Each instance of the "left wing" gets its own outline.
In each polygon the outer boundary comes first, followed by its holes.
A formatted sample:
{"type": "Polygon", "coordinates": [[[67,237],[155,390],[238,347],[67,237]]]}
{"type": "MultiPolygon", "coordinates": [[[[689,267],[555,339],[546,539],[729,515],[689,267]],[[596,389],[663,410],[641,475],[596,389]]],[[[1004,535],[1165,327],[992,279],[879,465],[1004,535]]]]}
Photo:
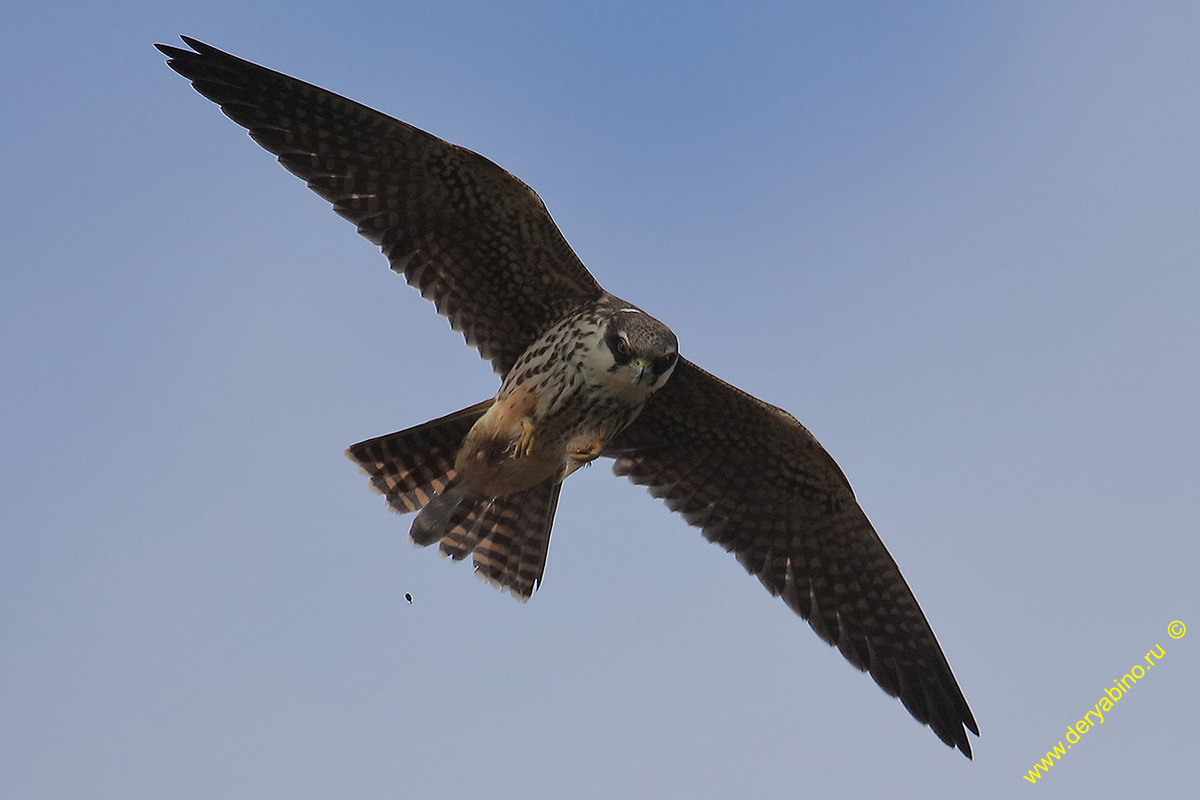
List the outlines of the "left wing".
{"type": "Polygon", "coordinates": [[[885,692],[900,699],[916,720],[929,725],[945,743],[972,756],[964,726],[978,736],[978,728],[928,622],[895,563],[858,504],[844,474],[808,430],[791,415],[728,384],[681,358],[669,382],[654,395],[634,422],[612,440],[603,455],[616,458],[613,471],[645,486],[715,543],[736,554],[740,563],[809,623],[814,630],[859,669],[868,671],[885,692]]]}

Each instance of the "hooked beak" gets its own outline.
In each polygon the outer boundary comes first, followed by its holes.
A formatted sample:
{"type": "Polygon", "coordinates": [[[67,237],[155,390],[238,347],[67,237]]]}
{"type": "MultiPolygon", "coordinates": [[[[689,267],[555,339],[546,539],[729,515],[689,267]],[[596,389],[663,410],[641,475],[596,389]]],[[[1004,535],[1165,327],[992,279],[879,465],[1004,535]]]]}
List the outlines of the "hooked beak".
{"type": "Polygon", "coordinates": [[[629,363],[630,367],[634,370],[634,384],[641,384],[643,377],[647,375],[650,371],[650,365],[644,358],[634,358],[629,363]]]}

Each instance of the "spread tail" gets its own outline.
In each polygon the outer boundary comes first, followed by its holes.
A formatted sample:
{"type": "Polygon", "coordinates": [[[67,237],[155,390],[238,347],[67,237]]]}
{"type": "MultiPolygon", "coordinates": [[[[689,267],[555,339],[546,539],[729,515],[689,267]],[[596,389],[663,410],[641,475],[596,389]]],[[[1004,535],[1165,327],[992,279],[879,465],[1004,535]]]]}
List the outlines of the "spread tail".
{"type": "Polygon", "coordinates": [[[407,430],[371,439],[351,446],[346,453],[370,477],[372,487],[384,495],[390,507],[400,513],[420,510],[409,533],[414,545],[427,546],[440,540],[440,553],[459,561],[472,553],[476,574],[524,601],[529,598],[540,583],[545,564],[551,529],[562,484],[552,479],[523,492],[502,497],[479,498],[470,494],[466,486],[458,482],[454,466],[455,456],[471,426],[493,403],[489,400],[466,409],[407,430]]]}

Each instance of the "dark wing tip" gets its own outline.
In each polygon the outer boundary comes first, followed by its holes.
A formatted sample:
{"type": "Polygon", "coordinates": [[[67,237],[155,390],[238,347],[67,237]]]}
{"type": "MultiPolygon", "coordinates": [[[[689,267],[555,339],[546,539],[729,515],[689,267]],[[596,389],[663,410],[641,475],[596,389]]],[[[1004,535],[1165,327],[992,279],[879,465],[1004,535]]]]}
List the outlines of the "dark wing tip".
{"type": "Polygon", "coordinates": [[[181,34],[180,39],[192,49],[190,50],[175,46],[155,42],[154,47],[171,60],[167,63],[174,68],[170,61],[185,61],[189,58],[193,58],[205,54],[228,56],[228,54],[213,47],[190,37],[181,34]]]}
{"type": "Polygon", "coordinates": [[[617,436],[603,454],[615,458],[613,472],[643,486],[702,533],[706,539],[736,554],[738,561],[774,595],[778,596],[857,669],[867,671],[885,693],[900,700],[907,711],[946,744],[972,759],[968,731],[978,736],[980,731],[932,630],[893,559],[856,502],[842,472],[810,433],[794,418],[717,379],[682,358],[670,382],[647,405],[635,422],[617,436]]]}
{"type": "Polygon", "coordinates": [[[211,73],[211,68],[222,63],[250,63],[193,38],[181,35],[181,39],[192,49],[190,50],[163,44],[154,44],[155,48],[168,57],[167,66],[179,74],[192,81],[194,85],[203,78],[203,73],[207,72],[211,73]]]}
{"type": "Polygon", "coordinates": [[[180,39],[195,51],[201,53],[209,53],[224,54],[223,52],[212,46],[198,40],[192,37],[180,34],[180,39]]]}
{"type": "Polygon", "coordinates": [[[175,46],[158,43],[154,45],[158,50],[169,57],[185,56],[191,56],[202,54],[229,56],[229,54],[214,47],[191,37],[181,34],[180,39],[192,50],[185,50],[175,46]]]}
{"type": "Polygon", "coordinates": [[[979,728],[963,694],[937,642],[933,639],[935,662],[926,661],[921,665],[914,664],[905,669],[895,669],[892,659],[873,660],[867,670],[885,692],[899,699],[905,708],[919,722],[928,726],[943,743],[962,752],[968,759],[972,759],[972,752],[967,731],[979,736],[979,728]]]}

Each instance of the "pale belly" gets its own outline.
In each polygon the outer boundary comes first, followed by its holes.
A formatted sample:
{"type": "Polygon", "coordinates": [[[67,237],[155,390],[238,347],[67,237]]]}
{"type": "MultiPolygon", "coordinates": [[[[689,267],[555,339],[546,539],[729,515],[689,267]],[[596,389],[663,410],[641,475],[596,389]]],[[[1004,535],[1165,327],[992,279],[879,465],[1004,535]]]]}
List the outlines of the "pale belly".
{"type": "Polygon", "coordinates": [[[461,482],[477,497],[496,497],[522,492],[548,480],[560,480],[597,457],[608,440],[632,421],[653,392],[653,382],[645,382],[629,368],[619,369],[604,338],[605,324],[591,311],[556,324],[529,347],[505,377],[494,404],[471,428],[456,458],[455,469],[461,482]]]}

